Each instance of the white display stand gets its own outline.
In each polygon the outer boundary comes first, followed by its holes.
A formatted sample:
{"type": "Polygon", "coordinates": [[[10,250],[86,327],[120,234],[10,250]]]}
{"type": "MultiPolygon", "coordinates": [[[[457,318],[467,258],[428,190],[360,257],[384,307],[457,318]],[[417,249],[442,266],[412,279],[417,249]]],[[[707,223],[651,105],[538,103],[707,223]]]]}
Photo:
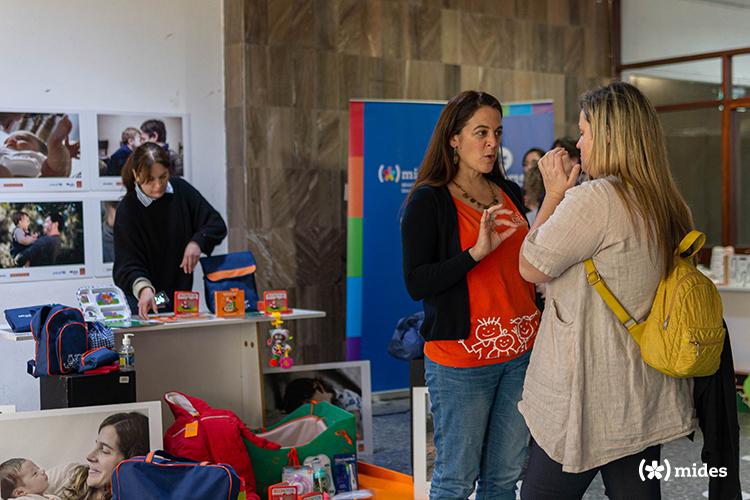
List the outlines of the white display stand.
{"type": "MultiPolygon", "coordinates": [[[[132,343],[135,348],[136,388],[138,402],[160,400],[165,392],[177,391],[206,400],[213,407],[231,409],[251,428],[262,427],[263,397],[263,368],[261,358],[261,349],[265,348],[266,331],[258,325],[272,321],[272,317],[259,315],[240,318],[215,318],[187,320],[159,325],[115,330],[117,346],[121,345],[123,333],[133,333],[132,343]]],[[[325,312],[312,310],[294,309],[292,313],[282,315],[283,321],[325,317],[325,312]]],[[[32,341],[31,334],[15,334],[7,330],[0,330],[0,338],[9,341],[32,341]]],[[[162,421],[165,431],[174,420],[170,410],[162,404],[162,421]]]]}
{"type": "Polygon", "coordinates": [[[750,330],[750,288],[731,286],[718,286],[722,301],[724,314],[731,340],[735,372],[750,373],[750,339],[747,334],[750,330]]]}

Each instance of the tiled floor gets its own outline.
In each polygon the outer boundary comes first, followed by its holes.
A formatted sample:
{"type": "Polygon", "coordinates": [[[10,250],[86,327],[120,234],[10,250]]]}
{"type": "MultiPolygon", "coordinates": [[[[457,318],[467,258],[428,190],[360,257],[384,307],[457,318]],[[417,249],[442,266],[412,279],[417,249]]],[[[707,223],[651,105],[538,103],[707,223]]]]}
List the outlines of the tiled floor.
{"type": "MultiPolygon", "coordinates": [[[[361,457],[378,465],[409,474],[412,473],[411,461],[410,410],[409,398],[403,398],[384,401],[373,401],[373,418],[375,454],[371,457],[361,457]]],[[[666,500],[689,500],[707,498],[708,480],[704,478],[673,478],[662,483],[662,498],[666,500]]],[[[672,466],[691,467],[693,463],[700,465],[701,436],[697,435],[694,443],[684,438],[666,444],[662,450],[662,459],[668,459],[672,466]]],[[[740,457],[740,472],[743,489],[743,500],[750,500],[750,413],[740,413],[740,457]]],[[[598,475],[584,496],[585,500],[604,499],[604,486],[598,475]]]]}

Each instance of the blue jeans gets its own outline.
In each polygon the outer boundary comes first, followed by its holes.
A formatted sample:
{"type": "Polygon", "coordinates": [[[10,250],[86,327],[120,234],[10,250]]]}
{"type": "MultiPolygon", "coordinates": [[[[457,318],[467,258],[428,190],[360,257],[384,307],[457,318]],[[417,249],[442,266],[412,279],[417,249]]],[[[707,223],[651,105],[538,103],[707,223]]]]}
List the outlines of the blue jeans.
{"type": "Polygon", "coordinates": [[[515,486],[520,477],[526,457],[529,435],[525,422],[517,408],[517,403],[520,399],[530,355],[530,351],[509,362],[474,368],[454,368],[443,366],[425,358],[425,377],[429,392],[434,423],[434,440],[437,454],[431,483],[430,500],[467,499],[472,492],[477,481],[477,500],[516,500],[515,486]]]}

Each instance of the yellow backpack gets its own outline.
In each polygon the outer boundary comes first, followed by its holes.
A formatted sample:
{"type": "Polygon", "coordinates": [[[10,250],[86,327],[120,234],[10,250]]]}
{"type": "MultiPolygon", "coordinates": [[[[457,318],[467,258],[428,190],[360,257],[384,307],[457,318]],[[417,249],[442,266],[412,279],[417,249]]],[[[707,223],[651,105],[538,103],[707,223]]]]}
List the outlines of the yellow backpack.
{"type": "Polygon", "coordinates": [[[626,310],[608,288],[598,272],[591,257],[584,262],[588,282],[598,293],[639,345],[643,361],[663,374],[678,378],[708,376],[718,371],[725,333],[723,326],[723,309],[720,295],[714,283],[694,267],[690,259],[702,248],[706,235],[694,229],[683,239],[676,250],[674,266],[667,277],[660,282],[649,314],[645,321],[638,323],[626,310]]]}

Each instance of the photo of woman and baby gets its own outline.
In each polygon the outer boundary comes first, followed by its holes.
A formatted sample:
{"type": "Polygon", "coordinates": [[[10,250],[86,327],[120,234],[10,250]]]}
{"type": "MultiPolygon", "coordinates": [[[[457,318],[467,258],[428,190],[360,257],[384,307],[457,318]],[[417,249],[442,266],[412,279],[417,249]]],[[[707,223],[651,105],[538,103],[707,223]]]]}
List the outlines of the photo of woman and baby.
{"type": "Polygon", "coordinates": [[[104,411],[99,408],[94,412],[80,413],[80,409],[57,410],[36,412],[37,418],[18,419],[11,414],[0,417],[0,441],[3,445],[0,455],[0,498],[4,500],[14,499],[31,500],[107,500],[111,498],[111,482],[112,472],[120,461],[137,456],[145,455],[152,449],[161,445],[159,431],[155,432],[159,442],[154,444],[150,438],[155,423],[161,428],[160,418],[153,415],[159,411],[154,412],[147,406],[155,403],[139,403],[143,408],[132,411],[104,411]]]}
{"type": "Polygon", "coordinates": [[[0,202],[0,268],[51,266],[59,265],[84,264],[83,207],[83,202],[48,202],[28,203],[0,202]]]}
{"type": "Polygon", "coordinates": [[[78,164],[80,157],[80,137],[78,114],[42,113],[0,112],[0,178],[16,177],[21,178],[55,177],[59,178],[80,177],[82,171],[78,164]]]}

